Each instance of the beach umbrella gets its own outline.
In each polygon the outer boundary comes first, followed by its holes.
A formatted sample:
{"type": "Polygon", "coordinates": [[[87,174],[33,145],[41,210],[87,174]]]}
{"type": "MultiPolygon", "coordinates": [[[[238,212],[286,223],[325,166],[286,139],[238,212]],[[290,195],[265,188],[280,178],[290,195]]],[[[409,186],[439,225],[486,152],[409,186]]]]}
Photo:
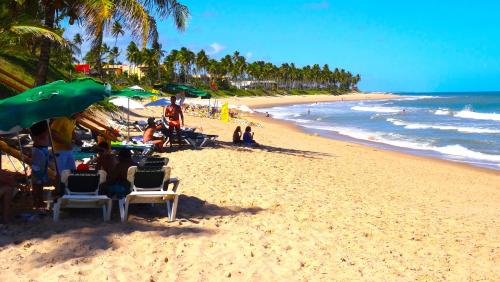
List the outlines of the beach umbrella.
{"type": "Polygon", "coordinates": [[[144,105],[134,100],[124,97],[118,97],[110,100],[109,102],[117,106],[130,109],[144,109],[144,105]]]}
{"type": "MultiPolygon", "coordinates": [[[[0,134],[17,133],[24,128],[27,128],[38,122],[45,120],[48,124],[50,118],[69,116],[85,110],[91,105],[108,97],[111,92],[111,87],[102,83],[89,78],[84,78],[66,82],[61,80],[30,89],[19,94],[0,101],[0,134]]],[[[51,142],[52,137],[49,125],[49,131],[51,142]]],[[[57,163],[55,163],[56,167],[57,172],[57,163]]]]}
{"type": "MultiPolygon", "coordinates": [[[[128,126],[130,122],[130,111],[131,107],[130,105],[131,103],[135,103],[140,104],[130,99],[133,98],[142,98],[154,96],[154,94],[150,92],[148,92],[138,86],[132,86],[132,87],[119,90],[115,90],[111,92],[111,96],[113,96],[126,97],[127,103],[128,112],[127,115],[127,135],[129,140],[130,138],[130,130],[128,126]]],[[[141,104],[141,107],[135,109],[140,109],[144,108],[141,104]]],[[[121,106],[124,107],[126,106],[121,106]]]]}
{"type": "Polygon", "coordinates": [[[41,86],[33,88],[14,96],[0,100],[0,134],[13,133],[29,127],[38,122],[52,118],[67,116],[83,111],[91,105],[99,101],[106,99],[111,93],[110,87],[89,78],[77,79],[70,82],[61,81],[57,81],[41,86]]]}
{"type": "Polygon", "coordinates": [[[162,98],[157,100],[144,105],[145,107],[156,106],[167,106],[171,104],[169,100],[164,98],[162,98]]]}
{"type": "Polygon", "coordinates": [[[129,89],[138,90],[144,91],[145,90],[141,87],[137,85],[136,85],[129,87],[129,89]]]}
{"type": "Polygon", "coordinates": [[[201,89],[196,88],[192,86],[180,84],[169,83],[167,84],[162,84],[154,85],[154,89],[160,90],[171,93],[178,93],[183,91],[186,93],[186,97],[195,98],[210,99],[211,97],[210,93],[207,92],[201,89]]]}

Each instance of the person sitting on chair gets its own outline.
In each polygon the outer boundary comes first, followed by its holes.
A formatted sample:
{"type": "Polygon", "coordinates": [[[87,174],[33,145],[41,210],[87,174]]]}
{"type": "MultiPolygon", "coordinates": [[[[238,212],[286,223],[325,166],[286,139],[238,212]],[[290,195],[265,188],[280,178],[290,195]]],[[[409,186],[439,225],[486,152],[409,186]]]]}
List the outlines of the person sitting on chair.
{"type": "Polygon", "coordinates": [[[173,130],[175,129],[178,140],[178,144],[181,145],[182,144],[181,139],[181,125],[184,126],[184,119],[181,107],[180,106],[176,104],[176,97],[172,95],[171,100],[171,104],[167,107],[165,109],[164,115],[168,120],[168,130],[170,142],[170,146],[172,147],[173,141],[173,130]]]}
{"type": "Polygon", "coordinates": [[[117,196],[121,198],[127,195],[130,191],[130,184],[127,180],[127,175],[129,167],[139,165],[133,161],[130,150],[121,150],[118,154],[118,162],[113,169],[110,174],[108,174],[106,183],[106,187],[108,187],[107,195],[111,197],[117,196]]]}
{"type": "Polygon", "coordinates": [[[154,118],[150,117],[147,122],[148,124],[144,132],[143,138],[143,142],[145,143],[149,143],[153,144],[156,150],[161,151],[163,147],[164,143],[164,142],[163,138],[159,137],[155,137],[154,134],[156,131],[161,129],[161,125],[156,125],[155,120],[154,118]]]}
{"type": "Polygon", "coordinates": [[[110,174],[116,164],[116,160],[114,155],[111,153],[110,148],[107,142],[103,141],[98,144],[97,150],[98,154],[95,160],[96,162],[96,169],[99,170],[103,170],[108,174],[110,174]]]}
{"type": "Polygon", "coordinates": [[[242,138],[241,131],[241,127],[239,126],[238,125],[233,133],[233,144],[240,144],[242,143],[241,136],[242,138]]]}

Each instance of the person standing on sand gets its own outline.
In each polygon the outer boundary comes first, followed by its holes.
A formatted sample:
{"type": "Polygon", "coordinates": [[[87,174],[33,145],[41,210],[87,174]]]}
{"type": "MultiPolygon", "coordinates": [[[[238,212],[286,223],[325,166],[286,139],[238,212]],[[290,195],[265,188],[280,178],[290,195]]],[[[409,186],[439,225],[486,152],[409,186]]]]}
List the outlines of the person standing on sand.
{"type": "Polygon", "coordinates": [[[49,156],[50,134],[49,136],[48,126],[46,121],[42,121],[33,125],[30,129],[33,142],[32,153],[32,172],[31,176],[32,182],[32,188],[33,208],[38,209],[44,207],[43,196],[43,186],[49,183],[48,172],[49,156]]]}
{"type": "Polygon", "coordinates": [[[177,136],[178,140],[178,144],[180,145],[182,144],[181,139],[181,125],[184,126],[184,119],[181,107],[180,106],[176,104],[176,97],[172,96],[170,100],[171,100],[171,104],[165,108],[164,116],[169,119],[168,120],[168,132],[170,141],[170,145],[172,148],[173,140],[173,129],[177,130],[176,131],[177,136]]]}
{"type": "Polygon", "coordinates": [[[53,119],[51,124],[52,138],[52,144],[55,156],[57,163],[58,174],[60,175],[63,170],[76,170],[75,162],[72,150],[73,139],[77,145],[81,145],[83,143],[77,139],[75,133],[76,123],[80,118],[80,114],[75,114],[69,118],[67,117],[61,117],[53,119]]]}

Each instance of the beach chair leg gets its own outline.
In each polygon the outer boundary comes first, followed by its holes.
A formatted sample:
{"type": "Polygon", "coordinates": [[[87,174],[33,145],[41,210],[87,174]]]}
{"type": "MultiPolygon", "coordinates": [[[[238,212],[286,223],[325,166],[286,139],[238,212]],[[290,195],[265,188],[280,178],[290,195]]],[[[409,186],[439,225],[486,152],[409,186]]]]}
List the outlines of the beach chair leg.
{"type": "Polygon", "coordinates": [[[102,204],[102,208],[103,216],[104,221],[106,221],[107,210],[106,209],[106,204],[102,204]]]}
{"type": "Polygon", "coordinates": [[[106,213],[105,211],[104,219],[105,221],[109,221],[111,216],[112,204],[112,200],[107,200],[106,204],[102,206],[105,207],[106,213]]]}
{"type": "Polygon", "coordinates": [[[176,219],[176,215],[178,204],[178,196],[180,196],[176,194],[174,197],[173,205],[171,214],[170,219],[170,221],[175,221],[176,219]]]}
{"type": "Polygon", "coordinates": [[[60,212],[60,200],[59,200],[54,204],[53,211],[53,219],[54,221],[58,221],[59,220],[60,212]]]}
{"type": "Polygon", "coordinates": [[[206,143],[209,139],[208,138],[204,138],[202,142],[200,143],[199,147],[202,148],[206,143]]]}
{"type": "Polygon", "coordinates": [[[118,203],[119,207],[121,221],[124,222],[125,222],[125,208],[124,210],[125,204],[125,199],[120,199],[118,203]]]}
{"type": "Polygon", "coordinates": [[[171,207],[170,200],[166,200],[167,214],[168,217],[171,222],[170,218],[171,220],[171,207]]]}

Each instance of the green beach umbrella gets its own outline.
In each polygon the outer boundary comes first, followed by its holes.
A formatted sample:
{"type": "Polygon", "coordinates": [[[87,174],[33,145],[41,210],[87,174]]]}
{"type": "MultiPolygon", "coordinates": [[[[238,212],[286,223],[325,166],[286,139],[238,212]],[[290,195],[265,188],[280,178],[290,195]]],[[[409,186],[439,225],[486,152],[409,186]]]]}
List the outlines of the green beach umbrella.
{"type": "Polygon", "coordinates": [[[203,90],[196,88],[192,86],[180,84],[168,83],[170,84],[163,84],[155,85],[154,88],[158,90],[160,90],[171,93],[177,93],[182,91],[186,92],[186,97],[207,99],[211,98],[211,95],[207,92],[203,90]]]}
{"type": "Polygon", "coordinates": [[[128,98],[128,102],[127,123],[127,136],[129,140],[130,138],[130,130],[129,126],[130,122],[130,99],[133,98],[142,98],[154,96],[154,94],[150,92],[145,91],[141,89],[127,88],[126,88],[119,90],[115,90],[111,92],[111,96],[125,97],[128,98]]]}
{"type": "Polygon", "coordinates": [[[111,91],[111,96],[130,97],[128,98],[139,97],[137,98],[146,97],[150,97],[155,95],[153,93],[142,90],[138,90],[129,88],[125,88],[120,90],[115,90],[111,91]]]}
{"type": "Polygon", "coordinates": [[[110,87],[102,83],[89,78],[77,79],[70,82],[61,81],[57,81],[41,86],[30,89],[15,96],[0,100],[0,133],[13,133],[29,127],[38,122],[52,118],[67,116],[83,111],[91,105],[108,97],[111,92],[110,87]]]}

